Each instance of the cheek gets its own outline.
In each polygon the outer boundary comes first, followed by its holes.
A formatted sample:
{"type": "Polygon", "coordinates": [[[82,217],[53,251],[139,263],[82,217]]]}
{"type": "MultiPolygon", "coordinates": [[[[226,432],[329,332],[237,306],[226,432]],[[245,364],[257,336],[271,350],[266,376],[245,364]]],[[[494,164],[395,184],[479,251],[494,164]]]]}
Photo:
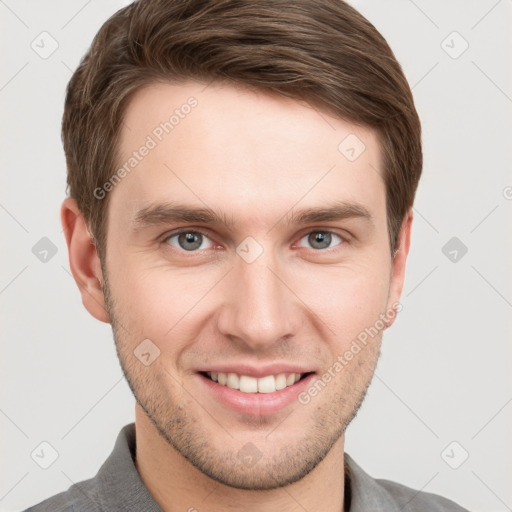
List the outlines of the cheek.
{"type": "Polygon", "coordinates": [[[374,264],[368,265],[359,264],[344,268],[331,268],[317,274],[315,279],[304,281],[297,296],[304,297],[304,301],[308,307],[323,322],[324,328],[329,327],[327,334],[332,343],[340,345],[339,349],[357,337],[359,333],[372,326],[378,321],[379,315],[385,312],[389,290],[389,280],[383,267],[379,268],[374,264]]]}
{"type": "Polygon", "coordinates": [[[190,335],[183,331],[187,328],[189,318],[193,318],[196,311],[200,311],[200,304],[207,294],[212,282],[212,273],[203,272],[200,276],[197,272],[185,271],[164,266],[150,267],[138,264],[125,262],[124,268],[118,268],[116,274],[109,280],[114,297],[116,312],[123,324],[134,338],[148,338],[154,341],[163,348],[171,340],[174,348],[179,349],[180,340],[186,340],[190,335]]]}

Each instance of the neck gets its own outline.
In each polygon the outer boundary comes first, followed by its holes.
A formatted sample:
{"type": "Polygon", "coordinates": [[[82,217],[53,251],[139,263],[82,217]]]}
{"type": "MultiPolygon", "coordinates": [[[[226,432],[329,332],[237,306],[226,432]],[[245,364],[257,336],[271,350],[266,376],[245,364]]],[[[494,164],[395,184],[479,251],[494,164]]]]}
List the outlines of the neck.
{"type": "Polygon", "coordinates": [[[279,510],[283,512],[307,511],[344,512],[344,435],[337,441],[323,461],[305,477],[299,481],[278,489],[263,491],[252,491],[237,489],[216,482],[196,468],[162,438],[142,409],[136,404],[136,466],[142,480],[155,500],[164,512],[186,511],[195,512],[242,510],[249,512],[263,512],[279,510]]]}

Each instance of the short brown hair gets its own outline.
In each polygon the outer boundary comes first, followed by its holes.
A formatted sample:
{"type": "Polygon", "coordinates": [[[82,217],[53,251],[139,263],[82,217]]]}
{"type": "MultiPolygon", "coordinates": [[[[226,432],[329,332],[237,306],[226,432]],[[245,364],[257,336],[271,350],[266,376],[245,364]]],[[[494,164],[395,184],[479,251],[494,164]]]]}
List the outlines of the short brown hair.
{"type": "Polygon", "coordinates": [[[421,127],[410,88],[399,64],[385,40],[372,24],[353,8],[341,0],[170,0],[139,0],[118,11],[104,23],[68,84],[62,127],[62,137],[67,161],[69,194],[75,199],[93,236],[101,259],[106,253],[107,213],[109,195],[99,200],[92,192],[107,182],[116,171],[120,133],[127,104],[137,90],[156,81],[176,82],[191,79],[203,82],[228,81],[282,94],[309,104],[350,122],[376,130],[382,150],[386,192],[387,219],[391,252],[396,251],[401,223],[413,203],[422,168],[421,127]]]}

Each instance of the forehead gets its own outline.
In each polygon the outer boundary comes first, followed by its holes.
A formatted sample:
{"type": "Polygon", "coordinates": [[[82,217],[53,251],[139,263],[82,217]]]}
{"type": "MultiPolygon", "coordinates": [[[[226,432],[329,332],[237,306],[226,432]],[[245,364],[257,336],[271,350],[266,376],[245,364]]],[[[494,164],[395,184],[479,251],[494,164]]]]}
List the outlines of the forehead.
{"type": "Polygon", "coordinates": [[[275,94],[222,83],[203,84],[191,81],[179,84],[155,83],[137,92],[126,109],[120,141],[119,169],[124,168],[123,176],[112,192],[110,210],[128,220],[133,219],[137,212],[151,204],[176,201],[224,210],[230,217],[240,216],[255,223],[268,223],[294,206],[311,207],[339,200],[357,201],[367,206],[369,210],[384,210],[385,201],[378,138],[374,131],[332,116],[301,102],[275,94]]]}

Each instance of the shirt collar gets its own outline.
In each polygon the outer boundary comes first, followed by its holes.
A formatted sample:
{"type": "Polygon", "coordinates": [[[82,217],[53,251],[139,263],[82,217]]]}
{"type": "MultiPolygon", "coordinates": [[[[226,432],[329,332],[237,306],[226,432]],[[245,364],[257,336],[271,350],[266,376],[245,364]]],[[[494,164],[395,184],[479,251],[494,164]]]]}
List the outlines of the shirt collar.
{"type": "Polygon", "coordinates": [[[102,510],[121,510],[126,511],[163,512],[142,481],[135,465],[135,424],[131,423],[123,427],[118,436],[113,450],[98,472],[95,479],[98,484],[98,496],[101,502],[99,504],[102,510]]]}
{"type": "Polygon", "coordinates": [[[401,512],[396,502],[388,492],[373,478],[369,475],[351,458],[349,454],[344,453],[345,479],[345,499],[350,501],[349,512],[401,512]]]}
{"type": "MultiPolygon", "coordinates": [[[[154,512],[163,512],[154,500],[141,479],[135,465],[136,442],[135,435],[135,424],[131,423],[121,429],[112,452],[100,469],[96,477],[99,505],[105,510],[116,510],[154,512]]],[[[349,505],[348,512],[399,512],[398,506],[386,490],[374,479],[361,469],[346,452],[344,456],[345,476],[345,500],[349,505]]]]}

